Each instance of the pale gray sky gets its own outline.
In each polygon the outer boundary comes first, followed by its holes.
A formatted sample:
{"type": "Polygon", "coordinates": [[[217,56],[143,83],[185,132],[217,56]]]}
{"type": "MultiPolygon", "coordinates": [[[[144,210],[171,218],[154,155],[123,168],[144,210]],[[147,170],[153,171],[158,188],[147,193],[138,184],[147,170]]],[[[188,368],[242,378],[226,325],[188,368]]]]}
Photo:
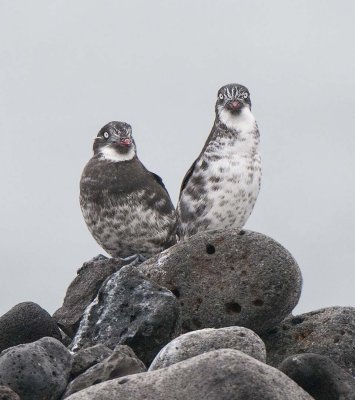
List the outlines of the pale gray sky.
{"type": "Polygon", "coordinates": [[[254,114],[259,124],[262,142],[263,176],[261,193],[247,228],[272,236],[290,250],[300,265],[304,279],[304,288],[296,313],[333,305],[354,305],[355,231],[355,137],[353,117],[355,106],[354,1],[297,0],[246,1],[228,0],[151,0],[102,1],[82,0],[2,0],[0,4],[0,54],[1,208],[1,236],[0,315],[20,301],[33,300],[51,312],[60,306],[67,287],[81,264],[102,251],[89,234],[81,216],[78,200],[78,185],[82,169],[91,155],[92,141],[101,127],[110,120],[124,120],[132,125],[140,157],[147,168],[161,175],[175,202],[183,175],[200,151],[213,123],[216,94],[219,87],[230,82],[242,83],[250,89],[254,114]]]}

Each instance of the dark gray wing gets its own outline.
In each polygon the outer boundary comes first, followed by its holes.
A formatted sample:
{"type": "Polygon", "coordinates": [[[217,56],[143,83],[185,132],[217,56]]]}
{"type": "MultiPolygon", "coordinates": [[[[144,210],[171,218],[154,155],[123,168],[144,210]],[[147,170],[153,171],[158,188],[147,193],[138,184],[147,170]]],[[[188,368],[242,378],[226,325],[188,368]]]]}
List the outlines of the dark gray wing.
{"type": "MultiPolygon", "coordinates": [[[[166,194],[170,202],[171,202],[171,200],[170,195],[167,190],[163,182],[162,178],[158,175],[152,172],[148,171],[156,182],[159,184],[166,194]]],[[[171,206],[174,210],[174,207],[172,203],[171,204],[171,206]]]]}
{"type": "Polygon", "coordinates": [[[162,178],[158,175],[152,172],[150,172],[150,173],[156,182],[163,188],[165,192],[169,195],[167,190],[163,182],[162,178]]]}
{"type": "Polygon", "coordinates": [[[182,191],[185,189],[185,188],[192,175],[196,165],[198,159],[196,159],[189,169],[185,175],[181,185],[179,199],[181,196],[182,191]]]}
{"type": "Polygon", "coordinates": [[[199,155],[195,161],[193,163],[185,175],[181,185],[179,199],[180,199],[182,191],[184,190],[194,171],[197,162],[203,154],[206,148],[216,133],[216,122],[215,122],[212,128],[211,132],[208,137],[199,155]]]}

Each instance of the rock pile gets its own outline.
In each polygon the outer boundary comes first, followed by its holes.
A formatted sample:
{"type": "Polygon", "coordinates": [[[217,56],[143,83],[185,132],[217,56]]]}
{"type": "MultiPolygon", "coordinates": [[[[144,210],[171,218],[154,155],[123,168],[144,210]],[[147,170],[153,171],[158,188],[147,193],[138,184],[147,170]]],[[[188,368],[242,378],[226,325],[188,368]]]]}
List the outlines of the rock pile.
{"type": "Polygon", "coordinates": [[[350,307],[334,307],[296,316],[290,315],[300,298],[302,281],[300,269],[290,253],[274,240],[259,233],[229,230],[204,232],[178,244],[140,264],[99,256],[84,264],[69,287],[62,306],[52,317],[38,305],[29,302],[18,304],[0,318],[0,399],[60,400],[125,399],[135,400],[149,398],[169,400],[202,399],[207,400],[270,399],[355,399],[355,309],[350,307]]]}

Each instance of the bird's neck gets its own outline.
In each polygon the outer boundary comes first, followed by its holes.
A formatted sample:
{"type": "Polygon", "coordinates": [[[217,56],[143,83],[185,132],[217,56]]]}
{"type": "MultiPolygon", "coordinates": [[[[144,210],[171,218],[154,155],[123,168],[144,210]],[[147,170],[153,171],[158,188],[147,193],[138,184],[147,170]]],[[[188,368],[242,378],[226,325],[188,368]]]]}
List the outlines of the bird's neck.
{"type": "Polygon", "coordinates": [[[239,115],[234,115],[227,111],[223,110],[217,114],[214,129],[212,130],[210,139],[206,145],[205,151],[210,154],[224,152],[228,148],[228,154],[232,153],[241,155],[252,156],[258,152],[260,138],[257,124],[254,117],[248,108],[244,108],[239,115]]]}
{"type": "Polygon", "coordinates": [[[121,153],[119,152],[115,149],[108,146],[107,146],[100,149],[98,155],[101,160],[104,160],[112,162],[119,162],[132,160],[135,156],[136,155],[134,147],[132,146],[127,153],[121,153]]]}
{"type": "Polygon", "coordinates": [[[224,108],[217,109],[216,121],[216,125],[221,125],[225,127],[229,130],[240,132],[244,132],[251,131],[255,129],[256,122],[254,117],[249,108],[250,107],[244,107],[239,114],[233,114],[229,111],[224,108]]]}

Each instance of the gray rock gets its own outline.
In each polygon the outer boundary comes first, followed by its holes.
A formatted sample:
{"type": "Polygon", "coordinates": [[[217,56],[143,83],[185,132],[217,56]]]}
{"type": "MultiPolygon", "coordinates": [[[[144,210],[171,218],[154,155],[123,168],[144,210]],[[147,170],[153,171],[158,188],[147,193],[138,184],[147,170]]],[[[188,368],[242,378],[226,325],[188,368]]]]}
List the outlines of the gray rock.
{"type": "Polygon", "coordinates": [[[138,273],[135,267],[126,266],[109,278],[106,283],[100,290],[97,297],[85,312],[85,315],[71,347],[74,351],[100,343],[104,344],[110,348],[114,348],[118,344],[128,344],[145,364],[149,364],[161,348],[175,336],[179,326],[179,306],[176,298],[170,291],[146,279],[138,273]]]}
{"type": "Polygon", "coordinates": [[[95,365],[79,376],[69,384],[63,398],[70,396],[70,395],[93,385],[120,377],[138,373],[145,372],[147,367],[137,358],[132,349],[127,346],[118,345],[115,349],[110,357],[95,365]]]}
{"type": "Polygon", "coordinates": [[[0,317],[0,352],[9,347],[15,346],[19,344],[29,343],[47,336],[53,337],[59,340],[61,339],[61,334],[55,320],[51,317],[49,313],[42,308],[38,304],[31,302],[24,302],[18,304],[9,310],[7,313],[0,317]]]}
{"type": "Polygon", "coordinates": [[[101,255],[87,262],[78,270],[77,275],[68,288],[66,294],[62,307],[54,313],[53,317],[57,322],[60,327],[69,337],[73,338],[79,326],[80,321],[86,308],[94,299],[104,281],[111,275],[120,269],[123,265],[122,260],[111,258],[109,259],[101,255]]]}
{"type": "Polygon", "coordinates": [[[313,353],[327,356],[341,367],[353,375],[355,374],[355,308],[349,307],[332,307],[311,312],[297,316],[291,316],[265,334],[261,336],[266,346],[267,352],[267,361],[270,365],[277,366],[286,358],[294,354],[307,353],[313,353]]]}
{"type": "Polygon", "coordinates": [[[309,353],[307,354],[302,354],[289,357],[281,363],[279,369],[287,375],[317,400],[355,400],[355,379],[327,357],[315,354],[309,353]]]}
{"type": "Polygon", "coordinates": [[[127,376],[96,385],[70,396],[68,400],[124,400],[128,399],[133,400],[153,399],[158,400],[281,400],[311,400],[310,396],[294,382],[281,372],[237,350],[229,349],[220,349],[197,356],[159,370],[127,376]]]}
{"type": "Polygon", "coordinates": [[[107,358],[112,354],[112,350],[106,346],[102,344],[98,344],[88,348],[83,349],[79,351],[73,355],[73,362],[71,372],[71,378],[74,378],[85,371],[89,368],[103,360],[107,358]]]}
{"type": "Polygon", "coordinates": [[[152,258],[137,267],[139,271],[152,280],[172,291],[179,299],[182,310],[182,321],[183,332],[209,327],[243,326],[259,333],[275,325],[288,315],[298,302],[301,291],[302,278],[298,265],[289,252],[274,240],[259,233],[247,231],[242,235],[236,230],[221,230],[199,233],[152,258]]]}
{"type": "Polygon", "coordinates": [[[246,328],[240,327],[227,327],[218,329],[208,328],[201,330],[190,332],[180,336],[169,343],[160,351],[151,364],[149,370],[153,370],[166,367],[189,358],[214,350],[226,348],[239,350],[260,361],[266,362],[266,353],[265,346],[261,339],[252,331],[246,328]]]}
{"type": "Polygon", "coordinates": [[[39,399],[54,400],[58,399],[65,389],[67,385],[72,362],[70,353],[62,343],[53,338],[46,337],[32,343],[20,345],[6,349],[0,354],[0,385],[8,386],[18,394],[22,400],[30,400],[39,399]]]}
{"type": "Polygon", "coordinates": [[[21,400],[19,396],[12,390],[9,387],[5,386],[0,386],[0,400],[21,400]]]}

